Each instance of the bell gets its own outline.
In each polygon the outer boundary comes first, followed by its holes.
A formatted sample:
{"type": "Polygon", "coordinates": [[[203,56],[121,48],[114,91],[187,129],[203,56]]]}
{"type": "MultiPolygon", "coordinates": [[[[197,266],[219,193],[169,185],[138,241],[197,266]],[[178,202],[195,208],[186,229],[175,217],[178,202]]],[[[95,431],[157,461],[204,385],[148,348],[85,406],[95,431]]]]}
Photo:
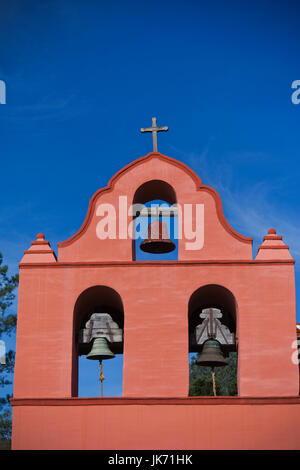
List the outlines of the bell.
{"type": "Polygon", "coordinates": [[[220,367],[228,365],[228,363],[225,359],[222,352],[220,343],[216,340],[211,338],[204,342],[202,351],[198,358],[196,362],[197,365],[210,367],[212,368],[216,367],[220,367]]]}
{"type": "Polygon", "coordinates": [[[105,359],[110,359],[115,357],[114,353],[110,350],[106,338],[102,337],[98,338],[95,338],[92,347],[91,351],[87,354],[86,358],[92,360],[97,360],[101,361],[105,359]]]}
{"type": "Polygon", "coordinates": [[[115,357],[114,353],[110,350],[106,338],[102,337],[98,337],[100,338],[95,338],[92,347],[91,351],[87,354],[86,358],[92,360],[99,360],[100,364],[100,380],[99,378],[101,385],[101,397],[103,397],[103,382],[104,378],[103,371],[102,360],[114,358],[115,357]]]}
{"type": "Polygon", "coordinates": [[[169,239],[168,231],[165,223],[161,221],[157,220],[149,224],[148,229],[148,238],[143,241],[140,246],[141,250],[149,253],[158,254],[169,253],[175,249],[175,245],[173,241],[169,239]]]}

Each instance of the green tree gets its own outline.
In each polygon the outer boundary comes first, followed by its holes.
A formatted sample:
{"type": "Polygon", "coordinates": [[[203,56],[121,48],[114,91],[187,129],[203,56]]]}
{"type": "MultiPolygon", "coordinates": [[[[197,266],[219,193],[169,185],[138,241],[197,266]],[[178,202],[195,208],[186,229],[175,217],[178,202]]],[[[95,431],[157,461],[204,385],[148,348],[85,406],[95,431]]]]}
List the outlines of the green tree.
{"type": "MultiPolygon", "coordinates": [[[[16,314],[8,312],[12,304],[15,297],[15,290],[18,285],[19,280],[18,275],[8,276],[8,266],[3,265],[3,257],[0,252],[0,341],[3,335],[9,336],[15,331],[17,318],[16,314]]],[[[0,398],[0,447],[4,448],[6,445],[5,443],[10,440],[11,434],[11,412],[9,400],[10,396],[8,395],[5,397],[0,398]]],[[[5,354],[5,364],[0,364],[0,387],[3,387],[12,383],[11,380],[11,374],[13,373],[15,352],[11,350],[5,354]]]]}
{"type": "MultiPolygon", "coordinates": [[[[216,391],[217,395],[228,396],[232,396],[237,395],[237,353],[232,351],[227,359],[228,365],[224,367],[215,367],[215,373],[216,391]]],[[[190,387],[189,396],[213,396],[213,390],[211,368],[196,365],[197,355],[191,357],[190,368],[190,387]]]]}

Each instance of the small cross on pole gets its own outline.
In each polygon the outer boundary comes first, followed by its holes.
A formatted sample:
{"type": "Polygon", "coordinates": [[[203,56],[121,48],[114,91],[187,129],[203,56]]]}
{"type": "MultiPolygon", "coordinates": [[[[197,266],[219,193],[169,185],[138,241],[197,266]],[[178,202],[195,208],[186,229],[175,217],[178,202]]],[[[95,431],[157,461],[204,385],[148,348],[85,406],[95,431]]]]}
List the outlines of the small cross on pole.
{"type": "Polygon", "coordinates": [[[156,117],[153,117],[152,120],[152,127],[146,128],[141,128],[141,131],[142,133],[147,132],[152,132],[153,140],[153,152],[158,152],[157,141],[157,132],[166,131],[168,131],[168,127],[167,126],[161,127],[157,127],[157,124],[156,117]]]}

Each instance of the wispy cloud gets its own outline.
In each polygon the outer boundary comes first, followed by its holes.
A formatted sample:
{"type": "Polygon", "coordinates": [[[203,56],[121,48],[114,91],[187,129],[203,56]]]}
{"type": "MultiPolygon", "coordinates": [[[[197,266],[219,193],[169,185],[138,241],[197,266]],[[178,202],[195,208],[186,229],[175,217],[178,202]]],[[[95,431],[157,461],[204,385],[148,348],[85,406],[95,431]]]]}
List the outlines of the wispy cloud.
{"type": "Polygon", "coordinates": [[[221,197],[224,213],[231,226],[244,235],[253,237],[255,249],[261,242],[263,237],[269,228],[274,227],[279,235],[283,235],[284,242],[290,246],[291,255],[300,262],[300,226],[299,217],[294,208],[282,202],[277,206],[278,199],[272,196],[289,183],[285,179],[269,180],[259,180],[254,184],[247,186],[239,184],[238,177],[234,172],[234,160],[241,159],[260,160],[271,158],[262,152],[245,152],[241,155],[236,153],[229,154],[226,161],[210,157],[210,144],[207,144],[201,153],[185,153],[177,149],[173,150],[202,178],[203,182],[217,190],[221,197]]]}
{"type": "Polygon", "coordinates": [[[45,97],[41,101],[32,104],[14,105],[9,103],[9,96],[7,99],[7,104],[0,115],[0,119],[11,120],[18,122],[27,121],[39,121],[53,119],[65,120],[80,114],[82,111],[82,107],[77,104],[75,94],[64,98],[55,97],[50,95],[45,97]]]}

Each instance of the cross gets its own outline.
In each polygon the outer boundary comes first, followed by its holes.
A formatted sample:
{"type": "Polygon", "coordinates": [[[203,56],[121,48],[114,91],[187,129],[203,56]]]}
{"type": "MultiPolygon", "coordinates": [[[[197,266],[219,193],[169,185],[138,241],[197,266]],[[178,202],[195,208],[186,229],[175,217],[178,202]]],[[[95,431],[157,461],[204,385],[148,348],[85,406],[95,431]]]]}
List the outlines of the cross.
{"type": "Polygon", "coordinates": [[[141,132],[152,132],[153,140],[153,152],[158,152],[157,143],[157,132],[164,131],[168,131],[168,127],[167,126],[163,127],[157,127],[156,117],[152,117],[152,127],[146,128],[141,128],[141,132]]]}

